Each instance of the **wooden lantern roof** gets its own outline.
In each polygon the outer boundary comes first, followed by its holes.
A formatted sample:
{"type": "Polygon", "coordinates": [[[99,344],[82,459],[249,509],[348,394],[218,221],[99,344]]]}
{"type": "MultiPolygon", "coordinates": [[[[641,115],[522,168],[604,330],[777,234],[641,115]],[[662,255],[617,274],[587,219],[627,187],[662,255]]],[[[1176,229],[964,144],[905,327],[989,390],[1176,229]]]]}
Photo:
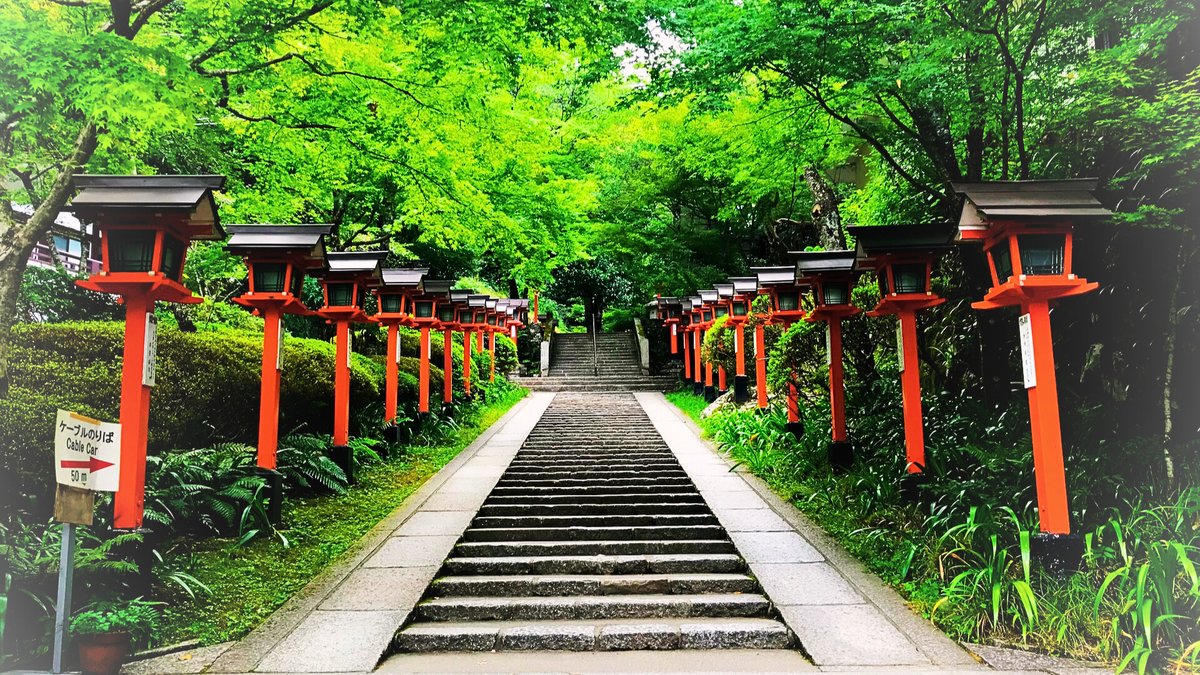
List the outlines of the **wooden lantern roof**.
{"type": "Polygon", "coordinates": [[[454,280],[442,280],[424,279],[421,284],[421,289],[424,294],[443,297],[449,297],[451,289],[455,282],[454,280]]]}
{"type": "Polygon", "coordinates": [[[302,224],[292,225],[270,224],[231,224],[225,227],[230,236],[224,247],[234,254],[248,257],[258,255],[300,259],[310,267],[319,266],[325,259],[324,236],[331,232],[333,225],[321,224],[302,224]]]}
{"type": "Polygon", "coordinates": [[[473,294],[468,296],[468,302],[470,307],[477,308],[485,308],[489,296],[481,294],[473,294]]]}
{"type": "Polygon", "coordinates": [[[797,279],[807,276],[842,275],[849,275],[853,270],[856,257],[856,252],[852,250],[838,250],[836,251],[797,251],[788,253],[796,259],[795,271],[797,279]]]}
{"type": "Polygon", "coordinates": [[[324,275],[328,280],[353,280],[368,286],[377,286],[383,281],[379,265],[387,255],[387,251],[357,251],[355,252],[331,252],[326,254],[325,259],[326,265],[324,275]]]}
{"type": "Polygon", "coordinates": [[[715,289],[705,289],[697,291],[701,300],[701,303],[705,304],[716,303],[719,299],[719,292],[715,289]]]}
{"type": "Polygon", "coordinates": [[[748,277],[730,277],[729,280],[733,287],[735,295],[753,295],[757,293],[759,285],[759,280],[757,276],[750,276],[748,277]]]}
{"type": "Polygon", "coordinates": [[[225,233],[220,224],[217,207],[212,192],[224,187],[225,177],[217,175],[200,175],[122,176],[78,174],[73,177],[74,186],[81,190],[67,208],[82,221],[99,223],[102,227],[106,225],[152,225],[162,221],[181,228],[190,240],[220,240],[225,238],[225,233]]]}
{"type": "Polygon", "coordinates": [[[469,290],[453,289],[450,292],[450,300],[455,303],[467,304],[471,293],[469,290]]]}
{"type": "Polygon", "coordinates": [[[975,183],[952,183],[952,190],[965,198],[959,221],[957,241],[984,239],[992,226],[1023,222],[1069,223],[1110,217],[1111,213],[1093,196],[1099,179],[1093,178],[1061,180],[998,181],[975,183]]]}
{"type": "Polygon", "coordinates": [[[939,256],[951,248],[951,241],[956,231],[953,225],[942,223],[936,224],[915,224],[872,226],[851,226],[847,228],[848,233],[855,238],[856,269],[875,269],[878,265],[878,256],[892,254],[939,256]]]}
{"type": "Polygon", "coordinates": [[[428,272],[428,268],[411,267],[407,268],[388,268],[381,271],[383,286],[389,290],[411,290],[419,288],[424,277],[428,272]]]}
{"type": "Polygon", "coordinates": [[[792,286],[797,284],[795,265],[777,266],[750,267],[751,272],[756,274],[757,281],[760,287],[775,286],[792,286]]]}
{"type": "Polygon", "coordinates": [[[734,294],[734,284],[730,283],[720,283],[714,284],[719,300],[731,299],[734,294]]]}

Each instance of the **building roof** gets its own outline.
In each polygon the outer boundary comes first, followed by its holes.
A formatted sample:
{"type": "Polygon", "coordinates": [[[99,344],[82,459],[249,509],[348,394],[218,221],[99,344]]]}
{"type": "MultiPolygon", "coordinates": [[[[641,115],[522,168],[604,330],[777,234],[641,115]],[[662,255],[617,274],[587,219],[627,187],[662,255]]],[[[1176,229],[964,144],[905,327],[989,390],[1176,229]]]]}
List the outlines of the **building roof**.
{"type": "Polygon", "coordinates": [[[960,240],[964,232],[986,230],[989,225],[1004,221],[1081,220],[1107,218],[1112,212],[1103,207],[1093,194],[1099,181],[1095,177],[1063,180],[1000,181],[976,183],[952,183],[952,189],[965,198],[959,222],[960,240]]]}
{"type": "Polygon", "coordinates": [[[796,274],[798,278],[807,275],[815,275],[844,273],[852,271],[856,255],[854,250],[839,250],[837,251],[803,251],[789,252],[796,260],[796,274]]]}
{"type": "Polygon", "coordinates": [[[751,272],[755,273],[760,286],[781,285],[794,285],[796,282],[796,269],[794,265],[785,266],[751,267],[751,272]]]}
{"type": "Polygon", "coordinates": [[[96,221],[107,213],[114,217],[135,218],[134,222],[143,222],[142,218],[157,218],[163,211],[182,211],[188,214],[186,222],[190,238],[198,240],[219,240],[224,238],[212,192],[223,187],[226,177],[214,175],[184,176],[163,175],[159,176],[123,176],[78,174],[73,177],[74,186],[81,190],[67,208],[84,221],[96,221]]]}

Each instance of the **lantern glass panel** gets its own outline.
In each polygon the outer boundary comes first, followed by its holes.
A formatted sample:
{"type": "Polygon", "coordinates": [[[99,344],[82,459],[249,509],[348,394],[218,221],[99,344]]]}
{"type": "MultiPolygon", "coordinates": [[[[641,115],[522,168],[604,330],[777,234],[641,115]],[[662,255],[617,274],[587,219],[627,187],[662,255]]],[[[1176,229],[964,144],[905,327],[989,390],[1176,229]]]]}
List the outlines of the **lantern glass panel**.
{"type": "Polygon", "coordinates": [[[402,296],[397,293],[384,293],[380,295],[380,308],[382,313],[395,314],[401,313],[402,309],[402,296]]]}
{"type": "Polygon", "coordinates": [[[292,295],[298,298],[301,297],[303,289],[305,276],[303,272],[300,268],[294,268],[292,276],[292,284],[291,291],[292,295]]]}
{"type": "Polygon", "coordinates": [[[893,275],[896,288],[895,292],[899,294],[914,293],[924,293],[926,288],[926,265],[922,263],[915,264],[898,264],[893,266],[893,275]]]}
{"type": "Polygon", "coordinates": [[[728,310],[727,306],[723,305],[718,305],[715,309],[715,314],[716,318],[720,318],[724,317],[728,314],[728,310]]]}
{"type": "Polygon", "coordinates": [[[886,296],[890,294],[888,283],[888,276],[885,268],[879,271],[878,276],[878,284],[881,295],[886,296]]]}
{"type": "Polygon", "coordinates": [[[259,293],[285,293],[285,285],[287,265],[283,263],[252,263],[254,279],[254,292],[259,293]]]}
{"type": "Polygon", "coordinates": [[[168,279],[179,280],[181,276],[186,245],[177,238],[164,234],[163,241],[161,264],[161,271],[168,279]]]}
{"type": "Polygon", "coordinates": [[[151,230],[112,230],[105,233],[108,241],[108,248],[110,267],[110,272],[152,272],[153,256],[156,232],[151,230]]]}
{"type": "Polygon", "coordinates": [[[1005,240],[992,247],[989,251],[999,282],[1003,283],[1012,276],[1013,272],[1010,249],[1007,240],[1005,240]]]}
{"type": "Polygon", "coordinates": [[[415,318],[432,318],[434,314],[434,302],[431,300],[418,300],[415,305],[415,318]]]}
{"type": "Polygon", "coordinates": [[[454,308],[451,306],[443,306],[438,308],[439,321],[449,323],[454,321],[454,308]]]}
{"type": "Polygon", "coordinates": [[[778,311],[797,311],[800,307],[800,292],[797,290],[790,290],[788,291],[780,291],[778,294],[778,311]]]}
{"type": "Polygon", "coordinates": [[[822,285],[822,291],[824,304],[829,305],[840,305],[848,303],[849,290],[848,283],[842,282],[827,282],[822,285]]]}
{"type": "Polygon", "coordinates": [[[1040,234],[1036,235],[1018,235],[1018,247],[1020,252],[1022,273],[1029,275],[1056,275],[1063,274],[1064,260],[1065,234],[1040,234]]]}
{"type": "Polygon", "coordinates": [[[733,315],[736,316],[746,316],[748,312],[747,302],[743,301],[735,301],[732,303],[733,315]]]}
{"type": "Polygon", "coordinates": [[[341,307],[353,305],[354,288],[355,284],[351,283],[327,283],[328,293],[328,305],[341,307]]]}

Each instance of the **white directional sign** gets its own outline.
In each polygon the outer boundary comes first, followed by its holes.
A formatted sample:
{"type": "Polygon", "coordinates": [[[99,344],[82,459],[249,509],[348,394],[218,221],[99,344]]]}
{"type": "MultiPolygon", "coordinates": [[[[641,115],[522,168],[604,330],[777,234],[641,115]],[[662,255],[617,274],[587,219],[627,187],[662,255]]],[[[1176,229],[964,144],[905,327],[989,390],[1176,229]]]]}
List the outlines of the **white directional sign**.
{"type": "Polygon", "coordinates": [[[57,483],[95,491],[116,491],[118,485],[121,430],[119,423],[106,423],[63,410],[58,410],[55,425],[55,470],[57,483]]]}

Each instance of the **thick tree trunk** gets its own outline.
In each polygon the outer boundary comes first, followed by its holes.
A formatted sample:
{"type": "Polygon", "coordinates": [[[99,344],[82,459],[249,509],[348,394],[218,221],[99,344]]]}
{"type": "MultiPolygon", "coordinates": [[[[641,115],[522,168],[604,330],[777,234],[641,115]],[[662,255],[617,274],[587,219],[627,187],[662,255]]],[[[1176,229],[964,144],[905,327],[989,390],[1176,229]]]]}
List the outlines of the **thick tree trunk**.
{"type": "Polygon", "coordinates": [[[814,205],[812,211],[812,217],[817,230],[819,243],[825,250],[841,250],[846,248],[846,241],[841,225],[840,212],[838,208],[838,200],[829,184],[820,174],[815,167],[810,165],[804,168],[804,178],[814,198],[814,205]]]}
{"type": "Polygon", "coordinates": [[[46,237],[55,219],[69,198],[73,173],[89,160],[96,147],[97,127],[88,122],[79,132],[71,153],[58,167],[58,172],[45,198],[26,222],[4,223],[0,236],[0,398],[6,397],[10,386],[9,362],[12,328],[16,320],[16,309],[21,281],[29,257],[36,243],[46,237]]]}

